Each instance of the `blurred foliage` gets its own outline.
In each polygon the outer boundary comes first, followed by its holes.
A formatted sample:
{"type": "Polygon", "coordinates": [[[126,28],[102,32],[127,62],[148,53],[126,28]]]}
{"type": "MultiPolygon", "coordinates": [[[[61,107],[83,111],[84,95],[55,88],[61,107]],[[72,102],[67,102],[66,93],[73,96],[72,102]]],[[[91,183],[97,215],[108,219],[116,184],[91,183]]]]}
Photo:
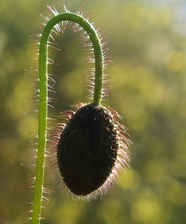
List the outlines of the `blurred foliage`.
{"type": "MultiPolygon", "coordinates": [[[[82,9],[89,14],[96,27],[101,27],[104,37],[110,42],[106,45],[111,49],[113,63],[108,70],[111,88],[109,88],[110,95],[104,105],[109,105],[120,113],[124,117],[122,121],[128,128],[134,144],[130,147],[131,155],[131,166],[121,176],[121,182],[104,197],[90,202],[75,201],[60,192],[52,182],[49,169],[46,170],[45,187],[55,192],[47,196],[50,201],[43,204],[47,207],[43,210],[43,223],[88,224],[121,224],[125,223],[138,224],[183,224],[186,219],[186,105],[185,97],[186,93],[186,18],[185,14],[186,4],[180,0],[145,1],[141,0],[97,0],[77,1],[67,0],[62,1],[54,0],[53,2],[58,11],[63,11],[63,2],[71,12],[82,9]]],[[[0,224],[24,222],[31,215],[28,213],[31,209],[28,202],[32,202],[33,191],[30,187],[34,173],[34,139],[37,129],[37,117],[34,112],[37,108],[36,96],[38,74],[34,71],[38,64],[34,59],[37,53],[35,44],[30,40],[35,38],[30,35],[42,32],[38,25],[45,20],[39,16],[52,14],[45,8],[52,1],[16,0],[18,1],[2,0],[0,6],[0,127],[0,224]]],[[[50,66],[50,73],[55,74],[56,86],[55,84],[56,94],[50,94],[59,100],[54,104],[54,109],[50,109],[50,117],[54,118],[61,110],[68,109],[71,104],[80,101],[87,101],[85,80],[86,76],[85,71],[88,67],[87,63],[83,60],[85,54],[79,41],[78,34],[71,35],[71,31],[67,29],[60,37],[55,37],[57,46],[61,51],[50,50],[50,55],[58,66],[50,66]]]]}

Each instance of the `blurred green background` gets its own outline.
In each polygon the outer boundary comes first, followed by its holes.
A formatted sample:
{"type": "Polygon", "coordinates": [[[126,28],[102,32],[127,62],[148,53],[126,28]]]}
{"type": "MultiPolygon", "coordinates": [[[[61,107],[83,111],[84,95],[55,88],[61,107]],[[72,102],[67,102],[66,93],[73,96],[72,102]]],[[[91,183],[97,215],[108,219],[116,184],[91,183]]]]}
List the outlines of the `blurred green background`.
{"type": "MultiPolygon", "coordinates": [[[[34,148],[33,139],[37,132],[37,117],[35,111],[38,106],[35,98],[37,87],[38,74],[34,71],[38,64],[34,59],[37,53],[33,35],[41,32],[40,24],[45,20],[39,15],[48,16],[52,13],[45,6],[54,4],[58,11],[63,11],[63,3],[70,11],[83,10],[85,14],[91,14],[90,21],[94,22],[95,27],[100,27],[104,37],[109,41],[108,46],[112,55],[112,63],[108,70],[111,79],[108,100],[102,104],[108,105],[119,112],[123,118],[122,123],[128,127],[131,138],[134,144],[130,147],[131,155],[131,164],[129,169],[122,173],[120,183],[106,195],[99,199],[89,202],[75,201],[59,191],[50,178],[50,169],[46,169],[45,187],[53,190],[52,194],[47,196],[50,202],[45,202],[42,215],[45,219],[42,223],[61,224],[174,224],[183,224],[186,220],[186,78],[186,2],[179,0],[91,0],[67,0],[61,1],[37,0],[1,0],[0,7],[0,224],[27,223],[26,219],[30,217],[30,204],[33,199],[32,178],[34,174],[34,148]]],[[[87,64],[84,60],[86,52],[82,48],[78,34],[71,34],[71,30],[67,29],[65,33],[56,38],[57,47],[62,51],[50,50],[50,56],[58,66],[49,66],[50,73],[55,74],[56,86],[55,84],[56,94],[50,95],[59,99],[53,104],[55,109],[50,109],[49,114],[53,118],[74,103],[87,101],[85,83],[87,64]]]]}

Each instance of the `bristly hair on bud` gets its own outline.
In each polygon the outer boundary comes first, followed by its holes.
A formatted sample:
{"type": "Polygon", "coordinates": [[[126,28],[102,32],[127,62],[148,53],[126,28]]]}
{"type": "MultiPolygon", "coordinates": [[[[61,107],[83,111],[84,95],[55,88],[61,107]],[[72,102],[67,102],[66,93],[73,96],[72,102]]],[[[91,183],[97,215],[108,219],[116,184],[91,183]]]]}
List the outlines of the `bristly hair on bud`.
{"type": "MultiPolygon", "coordinates": [[[[82,12],[76,12],[71,19],[66,19],[77,23],[73,26],[74,32],[85,29],[81,36],[85,47],[91,50],[92,53],[88,56],[88,61],[96,65],[91,69],[90,74],[89,90],[91,103],[79,103],[74,105],[72,109],[61,113],[58,118],[59,122],[53,130],[53,133],[49,133],[49,139],[52,144],[49,150],[52,162],[51,166],[55,182],[69,195],[75,198],[86,200],[94,199],[101,195],[105,194],[118,180],[118,174],[125,166],[129,166],[130,158],[128,148],[130,142],[126,127],[117,120],[121,118],[116,111],[101,104],[105,94],[105,70],[109,62],[107,54],[107,50],[103,50],[103,42],[100,34],[87,19],[83,17],[82,12]],[[75,20],[77,16],[77,21],[75,20]]],[[[53,8],[49,7],[55,17],[58,15],[57,11],[53,8]]],[[[55,26],[58,33],[60,26],[55,26]]],[[[66,14],[70,12],[65,8],[66,14]]]]}
{"type": "Polygon", "coordinates": [[[130,157],[129,158],[128,146],[130,142],[127,131],[125,126],[121,125],[117,119],[121,118],[116,111],[101,105],[91,104],[80,103],[73,106],[73,110],[62,112],[59,118],[62,122],[58,124],[52,137],[53,143],[52,168],[54,172],[54,177],[55,181],[67,194],[79,199],[88,200],[94,199],[98,196],[107,193],[110,188],[118,181],[118,174],[124,167],[129,165],[130,157]]]}

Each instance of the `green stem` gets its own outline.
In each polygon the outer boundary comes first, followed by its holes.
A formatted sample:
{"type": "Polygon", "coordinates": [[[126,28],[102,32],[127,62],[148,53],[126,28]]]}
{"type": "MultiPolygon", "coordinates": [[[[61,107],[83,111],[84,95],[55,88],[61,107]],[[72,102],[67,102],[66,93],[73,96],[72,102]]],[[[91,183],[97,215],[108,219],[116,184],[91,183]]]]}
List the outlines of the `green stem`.
{"type": "Polygon", "coordinates": [[[93,101],[94,104],[100,104],[101,99],[102,95],[102,84],[103,62],[103,56],[101,43],[98,35],[95,29],[91,23],[82,16],[74,13],[67,12],[61,13],[56,15],[48,21],[43,31],[40,42],[39,59],[39,80],[40,78],[39,87],[39,112],[38,135],[38,148],[36,164],[36,175],[35,184],[34,201],[32,219],[32,224],[39,224],[41,217],[41,212],[43,193],[44,172],[45,162],[46,145],[47,135],[47,119],[48,109],[47,105],[48,93],[48,41],[51,31],[55,25],[63,21],[71,21],[79,24],[87,33],[93,45],[95,58],[95,81],[93,101]]]}

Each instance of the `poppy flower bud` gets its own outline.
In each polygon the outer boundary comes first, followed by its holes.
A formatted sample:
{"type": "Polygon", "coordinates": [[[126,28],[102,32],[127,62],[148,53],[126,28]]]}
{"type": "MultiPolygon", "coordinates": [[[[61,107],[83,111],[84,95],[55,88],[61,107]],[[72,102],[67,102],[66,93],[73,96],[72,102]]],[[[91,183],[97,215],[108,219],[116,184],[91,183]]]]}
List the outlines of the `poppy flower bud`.
{"type": "Polygon", "coordinates": [[[110,186],[114,183],[117,178],[117,170],[123,163],[127,163],[129,159],[126,151],[127,147],[123,141],[124,139],[121,132],[121,127],[116,120],[114,115],[106,108],[100,105],[97,105],[92,103],[80,107],[70,118],[60,136],[57,148],[57,164],[64,183],[69,191],[76,196],[85,197],[89,195],[89,197],[96,196],[107,191],[110,186]]]}

